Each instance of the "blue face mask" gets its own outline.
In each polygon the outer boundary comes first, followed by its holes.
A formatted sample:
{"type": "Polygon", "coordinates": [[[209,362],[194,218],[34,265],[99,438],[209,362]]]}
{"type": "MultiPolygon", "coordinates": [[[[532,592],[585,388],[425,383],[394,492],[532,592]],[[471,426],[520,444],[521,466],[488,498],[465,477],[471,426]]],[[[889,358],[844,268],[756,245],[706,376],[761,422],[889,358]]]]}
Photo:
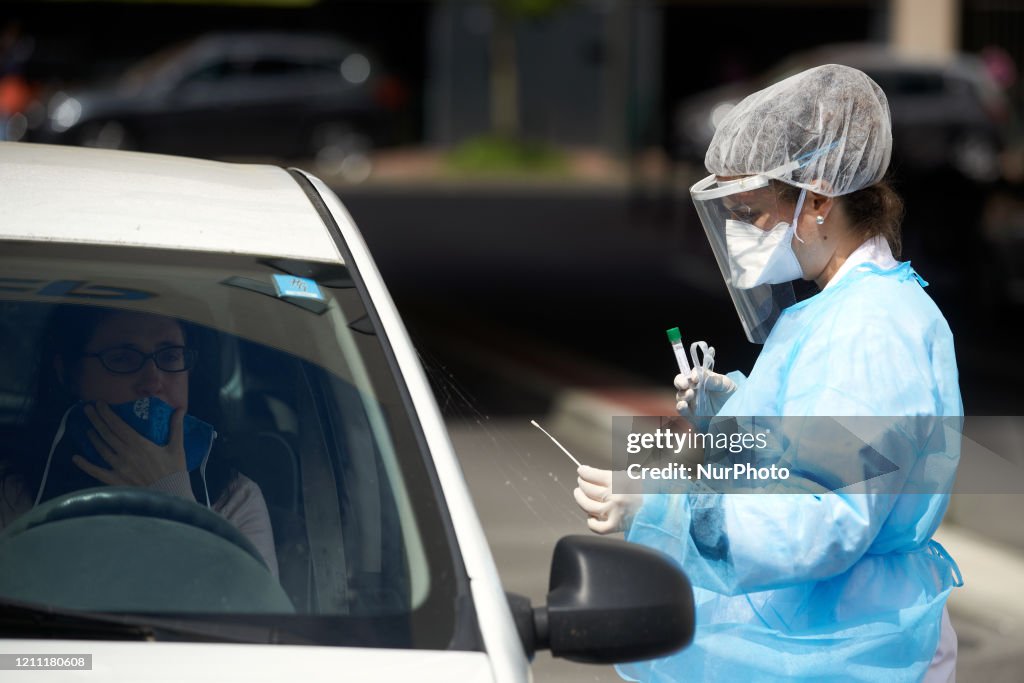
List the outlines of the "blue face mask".
{"type": "MultiPolygon", "coordinates": [[[[155,397],[147,397],[138,400],[110,406],[111,410],[140,434],[157,445],[164,446],[170,441],[170,420],[175,408],[155,397]]],[[[186,415],[183,424],[184,447],[188,472],[200,467],[209,452],[216,434],[212,426],[190,415],[186,415]]],[[[109,464],[103,459],[87,437],[87,432],[94,429],[83,409],[88,402],[81,401],[70,410],[67,420],[68,430],[81,455],[89,462],[109,470],[109,464]]]]}

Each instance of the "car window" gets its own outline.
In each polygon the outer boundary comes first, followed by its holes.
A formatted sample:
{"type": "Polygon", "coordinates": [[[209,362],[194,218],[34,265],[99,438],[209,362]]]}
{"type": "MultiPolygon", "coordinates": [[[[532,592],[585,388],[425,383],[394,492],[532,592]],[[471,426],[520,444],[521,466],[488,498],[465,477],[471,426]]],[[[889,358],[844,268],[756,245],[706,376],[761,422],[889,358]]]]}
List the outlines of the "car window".
{"type": "Polygon", "coordinates": [[[263,77],[283,77],[321,75],[337,76],[339,72],[339,61],[317,63],[317,62],[280,58],[269,57],[255,60],[252,64],[251,72],[254,76],[263,77]]]}
{"type": "MultiPolygon", "coordinates": [[[[242,624],[265,626],[278,641],[435,648],[449,647],[456,631],[456,596],[465,591],[452,550],[439,496],[401,385],[390,369],[385,344],[345,265],[187,252],[41,243],[0,243],[0,428],[4,472],[34,500],[42,489],[42,501],[17,509],[0,535],[0,597],[96,611],[184,615],[228,628],[242,624]],[[70,388],[84,370],[65,371],[63,386],[45,387],[55,338],[73,333],[67,319],[112,319],[118,313],[179,322],[187,346],[199,354],[188,374],[188,413],[217,431],[202,470],[188,473],[195,508],[211,507],[247,536],[259,515],[248,505],[255,496],[264,499],[278,572],[253,573],[251,559],[243,558],[235,569],[222,559],[191,576],[171,576],[138,559],[140,576],[131,573],[137,549],[117,545],[126,523],[113,515],[80,519],[77,548],[52,547],[42,554],[12,556],[19,539],[35,533],[43,544],[52,522],[24,530],[17,525],[63,495],[73,495],[84,485],[102,487],[69,462],[76,445],[68,428],[58,437],[60,411],[77,403],[70,388]],[[123,583],[153,587],[126,598],[127,588],[112,584],[84,599],[67,588],[82,579],[77,574],[60,575],[59,567],[80,564],[94,541],[123,556],[123,583]],[[54,392],[68,394],[54,411],[54,392]],[[244,489],[227,507],[217,505],[244,489]],[[225,580],[233,574],[244,591],[225,580]],[[51,584],[29,578],[46,574],[51,584]]],[[[209,510],[186,508],[196,519],[172,520],[161,545],[176,561],[201,563],[200,552],[234,557],[224,541],[199,536],[188,524],[200,524],[209,510]]]]}
{"type": "Polygon", "coordinates": [[[194,71],[183,79],[183,84],[210,83],[239,79],[279,79],[314,76],[340,78],[339,61],[306,61],[281,57],[263,57],[254,59],[220,60],[209,63],[194,71]]]}
{"type": "Polygon", "coordinates": [[[196,84],[206,84],[219,82],[223,80],[246,75],[249,69],[248,63],[228,60],[217,60],[203,64],[182,78],[180,85],[185,86],[196,84]]]}

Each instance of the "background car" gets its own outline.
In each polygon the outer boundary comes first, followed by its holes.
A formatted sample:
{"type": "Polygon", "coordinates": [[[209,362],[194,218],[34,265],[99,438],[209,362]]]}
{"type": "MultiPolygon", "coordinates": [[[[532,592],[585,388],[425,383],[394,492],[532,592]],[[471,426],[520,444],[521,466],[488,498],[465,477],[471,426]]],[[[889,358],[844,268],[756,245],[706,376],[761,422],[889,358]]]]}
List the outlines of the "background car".
{"type": "Polygon", "coordinates": [[[851,44],[829,46],[798,54],[784,61],[756,79],[729,84],[691,96],[679,103],[675,113],[673,150],[677,158],[701,164],[718,122],[736,104],[746,96],[786,77],[817,65],[832,63],[850,66],[866,72],[886,93],[891,111],[894,141],[893,169],[901,175],[951,172],[975,182],[986,183],[999,179],[1001,171],[1001,154],[1005,149],[1012,116],[1009,100],[987,71],[981,58],[963,54],[951,60],[923,60],[903,56],[882,45],[851,44]]]}
{"type": "MultiPolygon", "coordinates": [[[[0,655],[90,653],[93,667],[109,681],[146,680],[157,667],[168,680],[269,682],[301,673],[303,679],[526,681],[530,656],[540,648],[577,661],[610,662],[657,656],[684,646],[693,631],[692,593],[680,569],[661,553],[610,538],[567,536],[555,546],[547,603],[534,608],[526,598],[506,595],[419,359],[362,238],[341,202],[320,180],[300,171],[126,152],[0,142],[0,310],[0,463],[9,467],[19,444],[44,443],[38,458],[57,452],[63,428],[34,419],[42,367],[51,361],[40,356],[55,309],[101,308],[172,316],[189,330],[186,341],[200,356],[189,376],[189,413],[215,426],[218,436],[193,488],[207,489],[216,471],[237,471],[257,484],[268,507],[279,573],[277,578],[229,522],[205,505],[142,487],[96,486],[38,502],[0,530],[0,655]]],[[[47,680],[32,670],[23,680],[47,680]]]]}
{"type": "Polygon", "coordinates": [[[406,111],[407,93],[404,85],[386,72],[381,63],[366,50],[330,34],[227,32],[208,34],[161,51],[127,70],[115,84],[55,93],[48,102],[46,121],[28,136],[30,140],[108,148],[138,150],[215,158],[273,157],[280,158],[312,158],[354,181],[369,175],[369,149],[396,140],[406,111]]]}

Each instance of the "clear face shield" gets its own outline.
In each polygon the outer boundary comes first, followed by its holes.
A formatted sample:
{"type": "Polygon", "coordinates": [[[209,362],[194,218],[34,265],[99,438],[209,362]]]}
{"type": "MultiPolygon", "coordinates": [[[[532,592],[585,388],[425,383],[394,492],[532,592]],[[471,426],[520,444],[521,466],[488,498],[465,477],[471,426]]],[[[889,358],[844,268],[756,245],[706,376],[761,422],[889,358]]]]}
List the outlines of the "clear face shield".
{"type": "Polygon", "coordinates": [[[754,343],[763,344],[782,310],[796,302],[792,281],[803,277],[802,270],[791,247],[796,219],[802,207],[805,191],[801,191],[794,210],[793,204],[782,199],[771,178],[765,175],[754,175],[722,182],[714,174],[690,187],[691,196],[748,339],[754,343]]]}

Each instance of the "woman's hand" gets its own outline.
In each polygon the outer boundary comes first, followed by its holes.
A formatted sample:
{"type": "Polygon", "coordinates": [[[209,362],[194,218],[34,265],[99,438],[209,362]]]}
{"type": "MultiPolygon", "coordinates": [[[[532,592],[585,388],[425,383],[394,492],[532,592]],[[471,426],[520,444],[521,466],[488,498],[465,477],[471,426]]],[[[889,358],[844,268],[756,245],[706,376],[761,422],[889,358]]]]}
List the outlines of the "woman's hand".
{"type": "Polygon", "coordinates": [[[109,470],[97,466],[76,454],[72,459],[75,465],[98,480],[110,485],[133,486],[147,486],[175,472],[187,471],[183,441],[183,423],[185,412],[181,407],[175,410],[170,421],[170,437],[167,446],[159,446],[137,432],[113,412],[106,403],[98,402],[85,406],[84,411],[95,431],[88,431],[87,436],[100,455],[113,468],[109,470]]]}
{"type": "Polygon", "coordinates": [[[599,534],[607,534],[625,530],[643,501],[643,494],[635,493],[612,493],[612,471],[593,468],[585,465],[578,468],[578,487],[574,491],[574,497],[577,503],[589,516],[587,522],[590,529],[599,534]]]}
{"type": "MultiPolygon", "coordinates": [[[[694,369],[688,374],[679,374],[675,377],[674,384],[677,390],[676,397],[676,408],[680,415],[689,418],[694,418],[697,398],[696,391],[699,380],[699,369],[694,369]]],[[[728,377],[712,371],[706,371],[704,389],[711,411],[711,415],[701,417],[711,417],[719,412],[732,393],[737,389],[737,385],[728,377]]]]}

